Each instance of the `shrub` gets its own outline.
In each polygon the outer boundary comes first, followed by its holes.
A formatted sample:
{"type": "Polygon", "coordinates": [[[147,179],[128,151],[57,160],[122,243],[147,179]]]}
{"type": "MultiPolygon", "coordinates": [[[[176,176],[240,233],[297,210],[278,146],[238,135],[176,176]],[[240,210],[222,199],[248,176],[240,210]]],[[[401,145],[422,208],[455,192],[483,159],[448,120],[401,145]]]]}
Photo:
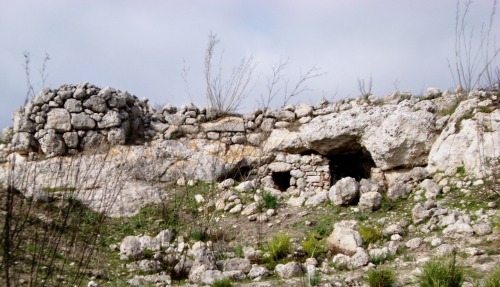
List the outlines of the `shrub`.
{"type": "Polygon", "coordinates": [[[390,287],[394,284],[395,280],[395,275],[393,271],[388,269],[373,269],[368,272],[368,274],[367,281],[369,286],[372,287],[390,287]]]}
{"type": "Polygon", "coordinates": [[[235,247],[234,246],[234,251],[235,255],[239,258],[244,258],[243,245],[240,244],[235,247]]]}
{"type": "Polygon", "coordinates": [[[423,267],[422,273],[419,278],[420,286],[423,287],[457,287],[461,286],[463,279],[463,269],[456,265],[456,253],[454,253],[450,259],[444,258],[436,258],[426,263],[423,267]]]}
{"type": "Polygon", "coordinates": [[[215,281],[212,285],[214,287],[231,287],[233,286],[231,281],[229,280],[231,279],[225,278],[227,279],[223,279],[215,281]]]}
{"type": "Polygon", "coordinates": [[[318,254],[324,253],[326,251],[325,248],[323,240],[321,240],[321,238],[318,234],[313,232],[314,233],[309,233],[306,239],[302,244],[302,246],[304,250],[307,254],[308,256],[313,257],[318,254]]]}
{"type": "Polygon", "coordinates": [[[382,264],[387,261],[390,261],[395,259],[395,255],[391,253],[386,253],[388,254],[384,254],[377,256],[371,257],[370,262],[376,265],[378,265],[382,264]]]}
{"type": "Polygon", "coordinates": [[[317,273],[314,275],[309,277],[309,286],[317,286],[321,281],[321,277],[319,273],[317,273]]]}
{"type": "Polygon", "coordinates": [[[366,244],[369,244],[374,243],[378,241],[383,238],[383,235],[381,231],[373,227],[367,226],[360,226],[359,228],[359,232],[361,237],[366,244]]]}
{"type": "Polygon", "coordinates": [[[493,274],[492,272],[485,280],[484,286],[487,287],[500,287],[500,266],[497,267],[497,268],[493,270],[493,274]]]}
{"type": "Polygon", "coordinates": [[[264,191],[262,194],[262,206],[268,209],[275,209],[278,205],[277,197],[267,191],[264,191]]]}
{"type": "Polygon", "coordinates": [[[278,260],[283,258],[290,252],[291,246],[291,237],[287,234],[280,233],[275,236],[271,239],[267,245],[268,249],[269,252],[273,260],[278,260]]]}
{"type": "Polygon", "coordinates": [[[208,235],[204,230],[198,229],[194,229],[191,234],[191,238],[196,241],[206,241],[208,239],[208,235]]]}

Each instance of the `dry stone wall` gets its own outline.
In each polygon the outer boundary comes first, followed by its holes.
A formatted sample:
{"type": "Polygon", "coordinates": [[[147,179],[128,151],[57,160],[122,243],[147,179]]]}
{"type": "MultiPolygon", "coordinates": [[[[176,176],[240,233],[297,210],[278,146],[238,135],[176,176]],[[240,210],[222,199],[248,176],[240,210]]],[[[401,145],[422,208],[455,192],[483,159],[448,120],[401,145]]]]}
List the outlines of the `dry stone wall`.
{"type": "Polygon", "coordinates": [[[64,85],[55,90],[47,89],[42,90],[38,95],[29,101],[25,107],[16,111],[14,115],[14,125],[13,129],[15,133],[12,144],[12,150],[21,153],[38,152],[39,150],[49,157],[75,153],[79,150],[93,149],[105,143],[109,143],[113,145],[130,143],[137,139],[143,138],[145,129],[148,125],[147,116],[149,107],[145,101],[141,101],[128,93],[119,91],[108,87],[101,89],[87,83],[77,85],[64,85]]]}

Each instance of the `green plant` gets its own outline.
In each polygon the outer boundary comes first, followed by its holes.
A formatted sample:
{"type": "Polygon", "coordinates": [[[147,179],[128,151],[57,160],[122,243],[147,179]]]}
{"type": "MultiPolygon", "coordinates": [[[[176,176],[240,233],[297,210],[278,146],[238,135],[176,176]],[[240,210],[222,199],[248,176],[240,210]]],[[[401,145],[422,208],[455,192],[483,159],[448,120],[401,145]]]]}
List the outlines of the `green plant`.
{"type": "Polygon", "coordinates": [[[276,261],[286,257],[290,251],[291,247],[291,238],[288,234],[280,233],[279,233],[270,240],[267,245],[267,248],[270,254],[272,259],[276,261]]]}
{"type": "Polygon", "coordinates": [[[368,273],[367,282],[370,287],[391,287],[395,282],[395,275],[393,271],[389,269],[371,269],[368,273]]]}
{"type": "Polygon", "coordinates": [[[464,272],[462,268],[456,264],[456,253],[452,253],[454,254],[449,258],[435,258],[425,264],[423,267],[422,273],[419,278],[419,282],[421,287],[457,287],[461,286],[463,280],[463,276],[464,272]]]}
{"type": "Polygon", "coordinates": [[[234,251],[235,255],[239,258],[243,258],[244,256],[243,247],[244,246],[240,244],[235,247],[234,246],[234,251]]]}
{"type": "Polygon", "coordinates": [[[324,241],[319,234],[312,232],[314,233],[309,233],[306,239],[302,244],[302,246],[307,255],[311,257],[315,257],[313,256],[319,254],[326,252],[324,241]]]}
{"type": "Polygon", "coordinates": [[[191,238],[196,241],[206,241],[208,239],[208,235],[207,232],[201,229],[195,229],[191,234],[191,238]]]}
{"type": "Polygon", "coordinates": [[[361,222],[365,221],[369,218],[369,214],[365,212],[360,212],[356,214],[356,219],[361,222]]]}
{"type": "Polygon", "coordinates": [[[146,259],[152,259],[154,254],[152,250],[149,249],[145,249],[143,252],[143,257],[146,259]]]}
{"type": "Polygon", "coordinates": [[[500,287],[500,265],[494,269],[492,273],[490,273],[488,277],[485,279],[484,283],[484,287],[500,287]]]}
{"type": "Polygon", "coordinates": [[[360,226],[358,230],[362,239],[364,243],[369,244],[374,243],[378,241],[383,238],[383,234],[380,230],[370,226],[362,226],[364,225],[360,226]]]}
{"type": "Polygon", "coordinates": [[[370,262],[376,265],[378,265],[382,264],[387,261],[391,261],[391,260],[395,259],[395,255],[391,253],[386,253],[388,254],[383,254],[376,256],[371,257],[370,262]]]}
{"type": "Polygon", "coordinates": [[[215,287],[231,287],[233,286],[231,280],[227,278],[219,280],[218,280],[213,283],[212,286],[215,287]]]}
{"type": "Polygon", "coordinates": [[[465,172],[465,167],[463,166],[461,166],[457,168],[456,173],[461,177],[465,176],[466,170],[465,172]]]}
{"type": "Polygon", "coordinates": [[[275,209],[278,205],[278,200],[276,196],[275,196],[271,193],[267,191],[264,191],[262,194],[262,206],[268,209],[275,209]]]}
{"type": "Polygon", "coordinates": [[[319,273],[317,273],[312,276],[310,276],[308,282],[309,280],[309,286],[314,286],[318,285],[321,281],[321,277],[319,273]]]}

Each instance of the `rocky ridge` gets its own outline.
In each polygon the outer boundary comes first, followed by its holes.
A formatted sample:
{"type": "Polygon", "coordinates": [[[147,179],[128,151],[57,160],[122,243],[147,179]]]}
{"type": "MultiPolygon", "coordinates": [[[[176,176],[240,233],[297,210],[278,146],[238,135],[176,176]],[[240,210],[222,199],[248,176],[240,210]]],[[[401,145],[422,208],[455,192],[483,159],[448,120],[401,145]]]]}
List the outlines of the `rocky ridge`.
{"type": "MultiPolygon", "coordinates": [[[[310,217],[332,206],[345,217],[330,223],[333,228],[325,237],[326,257],[306,257],[302,246],[296,241],[287,262],[271,267],[263,263],[267,253],[257,249],[251,240],[244,243],[243,256],[228,252],[223,253],[227,259],[217,261],[212,242],[191,241],[184,236],[175,237],[172,230],[166,229],[157,234],[125,237],[121,244],[110,247],[120,253],[123,260],[133,260],[127,267],[130,275],[137,271],[150,274],[132,277],[128,283],[137,286],[148,283],[169,287],[173,276],[184,276],[194,285],[210,285],[224,277],[236,282],[247,279],[259,281],[272,274],[291,284],[298,284],[297,278],[321,276],[321,286],[356,286],[362,283],[363,273],[383,262],[406,269],[403,282],[414,282],[420,266],[431,258],[430,254],[447,255],[458,249],[464,253],[470,266],[482,272],[492,270],[498,260],[497,253],[489,254],[485,246],[497,246],[500,241],[498,226],[498,182],[500,150],[500,118],[498,94],[481,91],[442,93],[433,89],[421,97],[395,93],[383,99],[367,97],[330,103],[325,101],[315,106],[306,105],[288,106],[281,110],[260,110],[247,115],[215,118],[212,110],[191,106],[178,108],[167,106],[157,111],[131,95],[123,106],[112,106],[113,99],[127,94],[109,88],[101,89],[86,84],[77,86],[65,86],[56,91],[44,91],[21,111],[17,112],[13,131],[4,132],[3,152],[6,163],[0,168],[0,180],[4,183],[13,169],[12,184],[27,195],[40,200],[64,195],[67,191],[49,193],[48,189],[66,188],[92,208],[114,216],[132,216],[145,204],[166,200],[168,193],[162,186],[167,183],[183,186],[195,186],[199,181],[218,182],[213,193],[192,195],[201,210],[214,210],[221,224],[233,222],[226,215],[237,216],[239,224],[264,225],[271,232],[291,228],[285,222],[293,219],[280,217],[295,209],[295,217],[312,218],[302,222],[306,226],[318,225],[317,218],[310,217]],[[79,125],[80,112],[70,112],[69,100],[80,101],[84,114],[96,122],[93,127],[79,125]],[[264,197],[271,195],[283,203],[275,208],[262,208],[264,197]],[[383,238],[372,242],[366,237],[366,226],[379,230],[383,238]],[[387,202],[405,202],[398,212],[386,211],[387,202]],[[490,200],[471,207],[468,200],[479,195],[490,200]],[[165,262],[174,269],[168,274],[161,268],[165,262]],[[58,97],[61,91],[69,90],[73,95],[58,97]],[[145,251],[155,253],[152,259],[144,258],[145,251]],[[98,111],[90,102],[103,103],[98,111]],[[371,219],[359,219],[370,214],[378,216],[371,219]],[[407,250],[411,250],[413,257],[409,261],[407,250]],[[97,100],[110,91],[109,97],[97,100]],[[69,139],[74,133],[74,145],[69,139]]],[[[274,286],[275,283],[241,283],[241,286],[274,286]]]]}

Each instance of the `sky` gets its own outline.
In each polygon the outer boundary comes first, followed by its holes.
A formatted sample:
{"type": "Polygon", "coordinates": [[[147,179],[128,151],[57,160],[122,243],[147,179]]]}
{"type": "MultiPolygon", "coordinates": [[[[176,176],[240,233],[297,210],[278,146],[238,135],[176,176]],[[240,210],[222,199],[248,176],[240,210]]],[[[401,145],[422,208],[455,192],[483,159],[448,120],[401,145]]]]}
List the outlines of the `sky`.
{"type": "MultiPolygon", "coordinates": [[[[283,103],[285,81],[291,87],[311,68],[323,75],[308,80],[303,87],[307,89],[289,101],[293,104],[300,103],[317,104],[321,98],[336,100],[361,95],[358,81],[364,81],[366,90],[371,78],[372,86],[371,92],[376,96],[383,97],[397,90],[421,94],[428,88],[453,89],[455,84],[447,62],[454,60],[456,0],[267,0],[136,0],[0,0],[0,127],[12,126],[12,113],[24,103],[27,92],[24,53],[30,54],[30,79],[37,94],[43,86],[54,89],[61,85],[88,82],[102,88],[108,86],[131,93],[139,98],[147,98],[154,107],[168,103],[179,106],[191,103],[201,106],[207,106],[204,66],[205,53],[210,33],[216,34],[220,42],[216,47],[214,67],[222,66],[221,79],[227,79],[233,68],[244,58],[253,57],[255,65],[247,95],[239,110],[243,113],[257,108],[267,94],[267,80],[278,62],[288,62],[277,87],[281,89],[271,104],[278,109],[283,103]],[[46,53],[51,57],[46,64],[46,80],[42,81],[40,73],[46,53]]],[[[491,12],[493,0],[477,0],[472,4],[467,24],[474,29],[474,37],[491,12]]],[[[495,37],[500,39],[500,30],[494,29],[495,37]]]]}

